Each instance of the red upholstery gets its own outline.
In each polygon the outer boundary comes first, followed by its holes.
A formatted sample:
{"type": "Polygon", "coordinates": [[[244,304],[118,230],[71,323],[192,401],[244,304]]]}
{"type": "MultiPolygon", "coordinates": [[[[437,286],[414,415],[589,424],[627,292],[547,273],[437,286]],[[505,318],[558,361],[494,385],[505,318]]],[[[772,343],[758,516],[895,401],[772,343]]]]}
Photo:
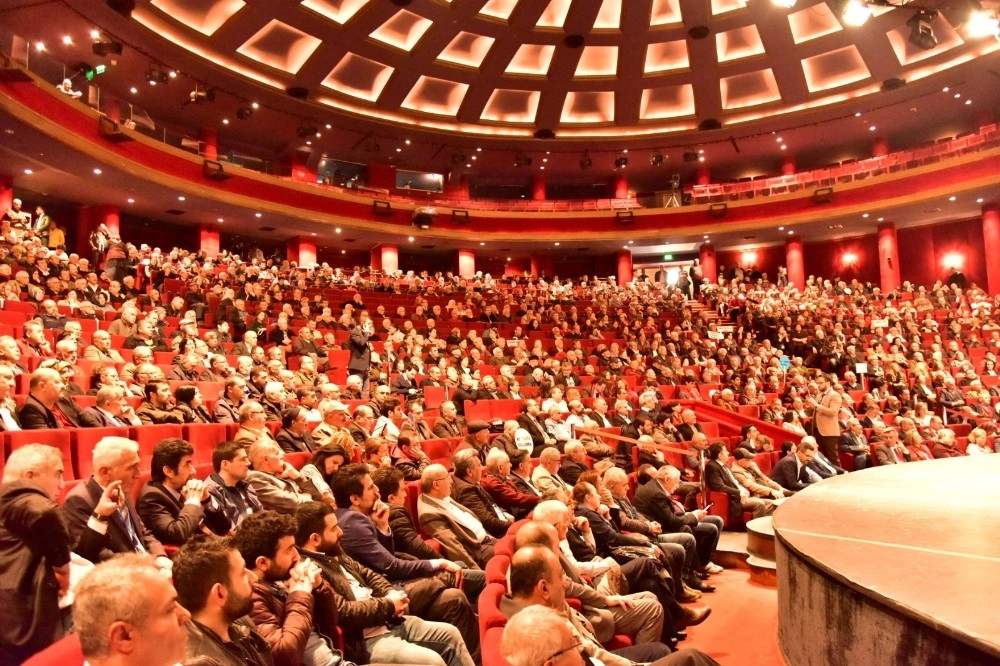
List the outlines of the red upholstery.
{"type": "Polygon", "coordinates": [[[227,424],[216,424],[188,424],[184,426],[184,438],[195,448],[194,459],[195,463],[212,462],[212,453],[218,444],[228,439],[228,429],[227,424]]]}
{"type": "Polygon", "coordinates": [[[149,470],[155,445],[166,438],[183,438],[183,426],[179,424],[161,424],[159,425],[147,425],[131,428],[132,438],[139,443],[140,466],[144,470],[149,470]]]}
{"type": "Polygon", "coordinates": [[[506,575],[510,564],[510,559],[505,555],[495,555],[487,564],[485,571],[487,584],[494,583],[501,585],[506,589],[507,583],[506,575]]]}
{"type": "Polygon", "coordinates": [[[44,444],[57,448],[62,452],[64,464],[64,476],[68,479],[78,478],[74,467],[72,454],[70,430],[30,430],[26,431],[14,431],[6,433],[7,447],[10,452],[28,444],[44,444]]]}
{"type": "Polygon", "coordinates": [[[71,634],[28,659],[22,666],[82,666],[85,662],[79,639],[76,634],[71,634]]]}
{"type": "Polygon", "coordinates": [[[483,664],[490,666],[509,666],[500,654],[500,647],[503,634],[503,627],[494,627],[489,629],[483,635],[481,632],[481,648],[483,664]]]}
{"type": "Polygon", "coordinates": [[[105,437],[129,437],[129,427],[103,427],[101,428],[82,428],[70,430],[72,456],[77,473],[77,478],[86,479],[92,475],[92,452],[97,443],[105,437]]]}
{"type": "MultiPolygon", "coordinates": [[[[481,638],[490,628],[506,626],[506,618],[499,609],[500,598],[508,592],[506,586],[496,583],[488,583],[480,595],[478,602],[478,609],[480,633],[481,638]]],[[[490,663],[484,660],[484,664],[490,663]]]]}

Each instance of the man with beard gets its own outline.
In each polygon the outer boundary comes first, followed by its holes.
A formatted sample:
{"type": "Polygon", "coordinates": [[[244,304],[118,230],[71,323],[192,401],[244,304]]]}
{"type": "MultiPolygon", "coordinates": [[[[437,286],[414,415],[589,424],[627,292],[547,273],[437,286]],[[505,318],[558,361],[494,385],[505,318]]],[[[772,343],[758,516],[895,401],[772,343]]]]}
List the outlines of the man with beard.
{"type": "Polygon", "coordinates": [[[300,507],[296,514],[298,525],[296,542],[302,554],[320,567],[323,579],[333,587],[339,625],[347,641],[346,649],[348,658],[358,663],[423,664],[434,666],[475,666],[458,628],[444,623],[430,622],[409,614],[409,600],[405,591],[393,589],[386,579],[344,554],[339,543],[342,533],[334,508],[322,503],[309,503],[300,507]]]}
{"type": "Polygon", "coordinates": [[[337,506],[336,513],[343,536],[340,542],[343,551],[360,563],[394,583],[402,584],[409,598],[411,613],[425,619],[448,623],[460,629],[470,652],[475,658],[479,648],[478,627],[473,609],[464,592],[456,587],[456,576],[463,568],[457,564],[446,559],[403,559],[396,556],[390,524],[390,506],[381,500],[380,490],[374,483],[367,466],[363,464],[350,464],[340,468],[333,477],[331,484],[337,506]]]}
{"type": "Polygon", "coordinates": [[[332,604],[332,592],[321,576],[319,568],[314,562],[301,558],[295,547],[296,520],[290,516],[267,511],[246,517],[232,538],[232,543],[257,579],[252,586],[252,605],[250,619],[271,648],[274,666],[298,666],[305,663],[315,666],[335,666],[342,663],[340,656],[332,650],[324,636],[334,635],[336,617],[332,604]]]}
{"type": "Polygon", "coordinates": [[[197,537],[183,547],[175,559],[173,581],[178,594],[178,602],[192,614],[186,628],[188,637],[187,654],[189,658],[202,656],[212,659],[221,666],[266,666],[271,663],[268,645],[246,616],[253,610],[252,585],[253,577],[240,554],[228,539],[213,537],[197,537]]]}

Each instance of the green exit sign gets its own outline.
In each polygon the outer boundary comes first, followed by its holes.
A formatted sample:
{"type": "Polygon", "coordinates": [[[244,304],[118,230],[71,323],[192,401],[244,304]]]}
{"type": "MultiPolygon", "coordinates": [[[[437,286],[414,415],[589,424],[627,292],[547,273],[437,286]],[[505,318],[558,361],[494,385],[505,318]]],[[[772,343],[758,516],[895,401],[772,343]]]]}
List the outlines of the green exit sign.
{"type": "Polygon", "coordinates": [[[87,71],[85,76],[89,80],[93,80],[95,75],[99,75],[105,73],[106,69],[106,65],[100,64],[95,67],[87,71]]]}
{"type": "Polygon", "coordinates": [[[672,261],[673,259],[673,255],[671,254],[664,254],[663,256],[663,260],[666,261],[672,261]]]}

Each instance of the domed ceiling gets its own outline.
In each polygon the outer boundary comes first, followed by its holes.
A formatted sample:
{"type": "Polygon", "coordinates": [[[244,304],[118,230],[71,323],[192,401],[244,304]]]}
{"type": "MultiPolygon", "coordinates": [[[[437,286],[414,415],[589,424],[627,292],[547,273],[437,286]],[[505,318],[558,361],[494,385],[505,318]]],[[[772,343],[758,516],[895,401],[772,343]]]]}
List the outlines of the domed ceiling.
{"type": "Polygon", "coordinates": [[[281,89],[294,85],[306,89],[314,101],[345,112],[390,123],[483,136],[529,137],[551,131],[557,138],[640,137],[685,132],[722,125],[732,129],[751,121],[829,107],[874,94],[901,81],[912,83],[1000,48],[996,39],[973,39],[962,29],[967,13],[946,11],[929,23],[937,42],[929,51],[910,41],[912,11],[874,6],[872,19],[863,27],[844,26],[837,0],[803,0],[786,9],[769,0],[338,0],[250,3],[240,0],[154,0],[132,12],[132,19],[198,55],[266,85],[281,89]]]}

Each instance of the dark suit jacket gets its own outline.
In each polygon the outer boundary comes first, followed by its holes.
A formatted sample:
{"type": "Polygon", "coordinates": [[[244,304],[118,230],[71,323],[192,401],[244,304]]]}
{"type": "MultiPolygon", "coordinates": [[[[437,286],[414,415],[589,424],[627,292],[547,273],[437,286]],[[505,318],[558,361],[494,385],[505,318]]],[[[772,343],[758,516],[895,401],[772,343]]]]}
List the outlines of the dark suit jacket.
{"type": "Polygon", "coordinates": [[[305,452],[313,452],[314,446],[312,436],[309,432],[304,433],[301,437],[295,437],[291,432],[284,428],[282,428],[275,437],[277,443],[286,453],[305,452]]]}
{"type": "Polygon", "coordinates": [[[456,421],[451,423],[441,418],[437,419],[433,428],[433,435],[437,438],[449,439],[463,436],[464,424],[462,417],[456,417],[456,421]]]}
{"type": "Polygon", "coordinates": [[[57,406],[66,416],[73,425],[77,427],[100,427],[100,421],[88,411],[83,409],[68,395],[64,393],[57,402],[57,406]]]}
{"type": "Polygon", "coordinates": [[[213,412],[213,421],[216,423],[239,423],[239,407],[230,402],[228,398],[222,397],[216,403],[213,412]]]}
{"type": "Polygon", "coordinates": [[[203,519],[214,533],[226,534],[230,528],[230,521],[220,506],[211,506],[216,503],[213,497],[208,506],[182,503],[160,482],[149,482],[142,488],[136,508],[139,515],[145,525],[161,543],[177,546],[181,546],[196,533],[203,519]]]}
{"type": "Polygon", "coordinates": [[[542,448],[546,447],[544,425],[526,414],[520,414],[516,419],[521,428],[525,429],[531,436],[534,447],[531,457],[538,457],[542,448]]]}
{"type": "Polygon", "coordinates": [[[419,534],[413,522],[413,518],[405,507],[390,504],[390,525],[394,547],[390,550],[394,552],[403,553],[422,560],[436,559],[440,556],[419,534]]]}
{"type": "Polygon", "coordinates": [[[379,532],[370,518],[355,510],[340,508],[337,511],[338,520],[343,533],[341,543],[345,552],[363,565],[382,575],[391,581],[403,581],[433,575],[437,569],[430,561],[422,559],[414,560],[396,557],[393,535],[379,532]]]}
{"type": "Polygon", "coordinates": [[[349,372],[358,373],[367,373],[371,363],[371,350],[368,343],[370,336],[364,332],[360,326],[356,326],[351,330],[348,344],[350,353],[350,357],[348,367],[349,372]]]}
{"type": "Polygon", "coordinates": [[[37,400],[34,396],[29,394],[24,404],[18,412],[18,419],[23,430],[56,429],[60,426],[54,414],[54,413],[37,400]]]}
{"type": "MultiPolygon", "coordinates": [[[[87,482],[76,486],[67,496],[62,509],[71,541],[74,545],[73,551],[94,563],[100,562],[120,553],[134,552],[134,548],[128,536],[125,525],[116,511],[109,519],[106,533],[102,535],[89,528],[87,524],[103,492],[102,488],[92,476],[87,482]]],[[[133,525],[140,540],[151,555],[158,556],[165,556],[164,548],[151,531],[147,529],[138,514],[131,498],[126,495],[125,503],[133,525]]]]}
{"type": "Polygon", "coordinates": [[[732,483],[722,466],[718,461],[707,461],[705,468],[705,482],[709,489],[713,491],[726,493],[729,497],[730,503],[730,511],[732,516],[742,516],[742,511],[741,496],[740,489],[732,483]]]}
{"type": "Polygon", "coordinates": [[[656,479],[650,479],[648,482],[638,487],[635,494],[634,503],[635,508],[650,520],[658,522],[665,534],[679,532],[698,524],[697,518],[693,515],[676,509],[673,501],[656,479]]]}
{"type": "Polygon", "coordinates": [[[519,519],[525,517],[542,498],[529,490],[516,487],[514,482],[516,477],[510,476],[505,480],[489,472],[483,474],[481,482],[482,487],[487,491],[496,504],[519,519]]]}
{"type": "Polygon", "coordinates": [[[580,463],[577,463],[567,458],[561,464],[558,473],[559,477],[571,486],[575,486],[580,475],[587,471],[586,466],[580,463]]]}
{"type": "Polygon", "coordinates": [[[102,411],[95,406],[83,410],[83,412],[93,418],[97,423],[96,427],[127,427],[131,424],[126,419],[120,419],[119,423],[115,423],[102,411]]]}
{"type": "Polygon", "coordinates": [[[452,498],[467,508],[477,517],[489,534],[500,539],[506,534],[509,524],[497,515],[496,509],[499,508],[487,492],[481,485],[474,485],[456,476],[452,488],[452,498]]]}
{"type": "Polygon", "coordinates": [[[800,480],[800,473],[798,469],[798,464],[794,454],[789,454],[777,462],[774,466],[769,476],[774,481],[784,488],[791,490],[800,490],[810,485],[800,480]]]}
{"type": "Polygon", "coordinates": [[[676,427],[682,438],[682,441],[691,441],[695,432],[703,432],[702,426],[697,422],[693,426],[685,423],[682,423],[676,427]]]}
{"type": "Polygon", "coordinates": [[[592,530],[599,553],[603,558],[611,555],[611,549],[624,546],[638,546],[647,545],[649,541],[620,533],[610,521],[603,518],[596,512],[580,504],[575,508],[575,515],[587,518],[592,530]]]}

